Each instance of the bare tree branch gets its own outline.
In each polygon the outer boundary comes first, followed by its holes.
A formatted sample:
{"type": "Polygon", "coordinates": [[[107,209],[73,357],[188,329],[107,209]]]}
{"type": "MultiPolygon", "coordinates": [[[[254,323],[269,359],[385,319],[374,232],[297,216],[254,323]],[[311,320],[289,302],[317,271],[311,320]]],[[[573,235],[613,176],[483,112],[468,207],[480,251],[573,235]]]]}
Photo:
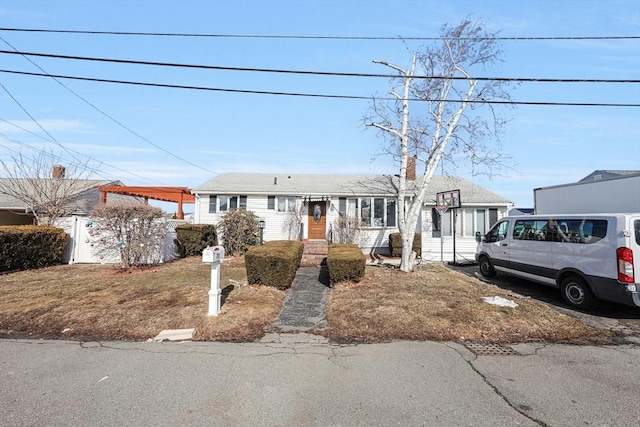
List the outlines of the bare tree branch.
{"type": "Polygon", "coordinates": [[[398,225],[402,237],[403,247],[401,270],[412,271],[411,247],[428,185],[440,163],[455,166],[461,159],[468,159],[475,171],[485,168],[492,173],[501,166],[499,156],[487,146],[485,141],[493,139],[499,143],[498,136],[506,121],[496,112],[497,104],[491,105],[492,101],[510,100],[507,86],[513,83],[502,81],[479,81],[472,77],[476,70],[501,62],[502,53],[498,46],[495,33],[488,33],[482,24],[467,19],[455,27],[443,26],[440,44],[427,47],[414,55],[409,70],[382,60],[373,61],[398,71],[399,76],[391,80],[389,93],[396,97],[395,101],[383,101],[374,99],[367,115],[367,125],[378,129],[385,142],[384,151],[393,154],[400,164],[398,192],[398,225]],[[407,175],[408,157],[412,157],[424,167],[420,181],[409,186],[407,175]],[[416,114],[409,117],[409,96],[419,100],[413,107],[424,108],[424,115],[416,114]],[[434,79],[412,79],[418,66],[422,74],[446,77],[434,79]]]}

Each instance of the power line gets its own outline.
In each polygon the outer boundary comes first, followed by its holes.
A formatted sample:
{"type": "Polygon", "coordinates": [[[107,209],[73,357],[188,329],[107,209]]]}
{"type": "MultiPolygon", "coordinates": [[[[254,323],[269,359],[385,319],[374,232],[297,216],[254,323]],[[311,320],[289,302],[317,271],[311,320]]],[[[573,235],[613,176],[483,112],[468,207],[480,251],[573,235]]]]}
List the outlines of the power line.
{"type": "MultiPolygon", "coordinates": [[[[295,70],[238,67],[207,65],[174,63],[104,58],[40,53],[2,50],[0,48],[0,53],[27,56],[32,56],[62,59],[101,62],[134,65],[141,65],[199,69],[231,71],[275,73],[309,75],[351,77],[384,78],[393,78],[399,76],[396,74],[382,74],[360,73],[295,70]]],[[[473,77],[472,80],[485,81],[524,82],[557,83],[640,83],[640,79],[575,79],[541,78],[495,77],[473,77]]],[[[422,75],[411,76],[415,79],[438,79],[461,80],[469,80],[465,77],[459,76],[442,76],[434,75],[430,76],[422,75]]]]}
{"type": "MultiPolygon", "coordinates": [[[[96,162],[99,166],[103,165],[110,168],[144,180],[146,181],[159,183],[156,181],[104,162],[96,160],[92,157],[71,148],[67,148],[68,150],[81,156],[87,159],[87,161],[91,160],[96,162]]],[[[0,121],[7,123],[7,124],[19,129],[43,140],[49,142],[49,140],[41,135],[38,134],[0,117],[0,121]]],[[[36,148],[26,143],[9,137],[0,133],[0,137],[12,142],[30,149],[44,153],[44,151],[36,148]]],[[[100,169],[90,168],[83,164],[84,167],[99,175],[101,174],[100,169]]],[[[76,162],[79,162],[79,159],[75,158],[76,162]]]]}
{"type": "MultiPolygon", "coordinates": [[[[143,86],[207,91],[250,94],[287,96],[321,98],[338,99],[371,100],[375,99],[396,101],[396,98],[375,98],[371,96],[343,95],[316,94],[310,93],[267,91],[221,88],[217,88],[197,86],[168,84],[93,78],[62,75],[55,75],[39,73],[0,69],[0,72],[21,75],[48,77],[56,79],[67,79],[85,81],[143,86]]],[[[609,107],[640,107],[640,104],[616,103],[588,103],[554,102],[516,101],[500,101],[473,100],[464,102],[471,104],[520,105],[557,106],[609,107]]],[[[431,99],[409,98],[410,101],[434,102],[446,102],[459,103],[463,101],[459,100],[447,100],[431,99]]]]}
{"type": "MultiPolygon", "coordinates": [[[[181,161],[204,171],[215,175],[217,173],[184,159],[177,155],[156,144],[128,127],[90,102],[60,81],[59,81],[57,77],[47,73],[44,69],[27,57],[23,55],[24,58],[44,73],[43,76],[47,76],[51,78],[68,91],[91,107],[98,112],[110,120],[145,142],[155,147],[165,153],[181,161]]],[[[1,37],[0,39],[15,51],[18,51],[15,47],[1,37]]]]}
{"type": "MultiPolygon", "coordinates": [[[[101,35],[132,36],[188,37],[201,38],[228,38],[251,39],[284,39],[317,40],[361,40],[365,41],[374,40],[387,40],[404,41],[409,40],[426,41],[443,40],[443,37],[414,37],[392,36],[332,36],[310,35],[282,35],[232,34],[198,33],[179,33],[145,32],[105,31],[81,30],[39,29],[18,28],[0,27],[0,31],[43,33],[78,34],[101,35]]],[[[467,38],[461,37],[460,40],[500,40],[509,41],[513,40],[517,41],[554,40],[631,40],[640,39],[640,36],[547,36],[545,37],[475,37],[467,38]]]]}
{"type": "Polygon", "coordinates": [[[72,154],[70,150],[66,148],[66,147],[56,140],[56,138],[47,131],[27,110],[13,95],[0,81],[0,86],[28,117],[50,138],[50,140],[61,148],[74,159],[79,162],[79,159],[72,154]]]}

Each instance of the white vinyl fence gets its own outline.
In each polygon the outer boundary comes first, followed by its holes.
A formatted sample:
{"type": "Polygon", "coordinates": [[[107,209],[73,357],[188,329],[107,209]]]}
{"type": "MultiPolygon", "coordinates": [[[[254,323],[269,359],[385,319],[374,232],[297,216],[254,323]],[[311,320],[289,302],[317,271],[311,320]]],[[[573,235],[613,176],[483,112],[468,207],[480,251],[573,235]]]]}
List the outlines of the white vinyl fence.
{"type": "MultiPolygon", "coordinates": [[[[98,263],[105,264],[120,263],[120,258],[114,255],[107,255],[100,253],[95,246],[96,237],[92,219],[88,217],[75,216],[58,219],[54,225],[63,228],[68,235],[67,247],[63,256],[63,261],[70,264],[79,263],[98,263]]],[[[180,224],[186,223],[188,221],[174,220],[168,220],[160,219],[167,222],[167,230],[160,253],[160,262],[167,262],[177,257],[174,241],[176,237],[175,227],[180,224]]]]}

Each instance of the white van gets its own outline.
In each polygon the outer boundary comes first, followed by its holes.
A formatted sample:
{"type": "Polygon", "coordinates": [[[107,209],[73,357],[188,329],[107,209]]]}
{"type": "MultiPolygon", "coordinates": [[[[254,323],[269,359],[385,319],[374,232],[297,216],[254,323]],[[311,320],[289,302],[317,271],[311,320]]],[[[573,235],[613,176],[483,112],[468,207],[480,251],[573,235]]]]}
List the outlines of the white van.
{"type": "Polygon", "coordinates": [[[600,299],[640,307],[640,213],[627,214],[572,214],[530,215],[506,217],[497,222],[485,236],[475,233],[478,244],[475,257],[483,277],[492,277],[499,271],[551,286],[559,288],[564,300],[571,306],[584,309],[595,307],[600,299]]]}

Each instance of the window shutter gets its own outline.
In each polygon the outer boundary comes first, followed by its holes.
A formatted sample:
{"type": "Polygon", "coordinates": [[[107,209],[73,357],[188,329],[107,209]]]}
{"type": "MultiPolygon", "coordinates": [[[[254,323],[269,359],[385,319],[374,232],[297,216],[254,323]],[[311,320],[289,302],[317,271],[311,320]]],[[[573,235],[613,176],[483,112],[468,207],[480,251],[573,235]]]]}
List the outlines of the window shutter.
{"type": "Polygon", "coordinates": [[[240,198],[240,203],[239,208],[247,209],[247,196],[245,195],[241,195],[240,198]]]}
{"type": "Polygon", "coordinates": [[[342,197],[340,197],[339,200],[339,214],[340,216],[345,217],[346,215],[346,198],[342,197]]]}
{"type": "Polygon", "coordinates": [[[267,204],[268,204],[267,208],[270,209],[275,209],[275,196],[268,196],[267,204]]]}

